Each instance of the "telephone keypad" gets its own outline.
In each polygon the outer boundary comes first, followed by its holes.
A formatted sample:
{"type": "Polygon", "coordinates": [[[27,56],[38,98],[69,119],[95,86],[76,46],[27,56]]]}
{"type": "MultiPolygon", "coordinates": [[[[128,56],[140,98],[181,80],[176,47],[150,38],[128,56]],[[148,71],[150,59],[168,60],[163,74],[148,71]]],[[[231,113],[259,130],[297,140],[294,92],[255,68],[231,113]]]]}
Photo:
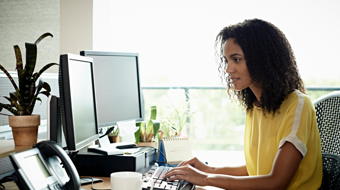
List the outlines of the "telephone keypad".
{"type": "Polygon", "coordinates": [[[50,190],[61,190],[64,188],[60,188],[62,187],[57,183],[55,183],[48,186],[48,188],[50,190]]]}

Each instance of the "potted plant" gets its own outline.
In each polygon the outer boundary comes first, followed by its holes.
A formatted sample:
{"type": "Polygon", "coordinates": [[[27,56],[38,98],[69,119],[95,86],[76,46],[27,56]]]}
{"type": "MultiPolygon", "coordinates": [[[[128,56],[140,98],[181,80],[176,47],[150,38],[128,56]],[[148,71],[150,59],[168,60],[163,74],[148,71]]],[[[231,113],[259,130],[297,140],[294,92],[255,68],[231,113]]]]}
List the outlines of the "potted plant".
{"type": "Polygon", "coordinates": [[[151,146],[157,148],[157,142],[155,141],[157,134],[161,133],[160,128],[160,122],[156,120],[157,114],[157,107],[155,106],[151,106],[150,119],[147,121],[140,122],[136,123],[136,126],[140,128],[135,132],[135,138],[137,146],[151,146]]]}
{"type": "MultiPolygon", "coordinates": [[[[118,143],[119,141],[119,128],[117,125],[108,135],[108,137],[110,141],[110,143],[118,143]]],[[[110,129],[109,127],[108,130],[110,129]]]]}
{"type": "Polygon", "coordinates": [[[192,126],[192,124],[188,123],[189,120],[194,117],[194,116],[197,111],[198,110],[191,110],[188,105],[190,102],[186,100],[184,103],[180,103],[179,105],[175,106],[170,99],[171,105],[172,106],[160,106],[159,113],[162,119],[161,120],[161,124],[160,128],[164,133],[164,137],[179,136],[185,137],[187,136],[183,131],[184,128],[192,126]]]}
{"type": "MultiPolygon", "coordinates": [[[[13,116],[9,115],[9,124],[12,130],[15,145],[33,145],[37,143],[38,127],[40,124],[40,115],[32,115],[35,104],[37,100],[41,102],[41,100],[38,96],[40,93],[49,97],[51,89],[48,83],[39,80],[37,87],[36,83],[41,74],[53,65],[58,65],[55,63],[50,63],[46,65],[38,72],[33,73],[36,65],[37,51],[37,44],[43,39],[48,36],[54,37],[49,33],[45,33],[38,38],[34,43],[25,43],[26,51],[26,63],[24,67],[21,52],[19,46],[15,44],[14,48],[16,59],[16,67],[19,85],[16,84],[12,77],[4,67],[0,63],[0,68],[12,83],[15,91],[10,93],[9,96],[5,96],[3,97],[9,101],[9,104],[0,103],[0,113],[3,108],[9,111],[13,116]],[[44,89],[44,91],[40,90],[44,89]]],[[[6,115],[8,114],[1,113],[0,114],[6,115]]]]}
{"type": "Polygon", "coordinates": [[[182,132],[185,127],[190,127],[191,125],[188,121],[194,116],[197,111],[192,111],[189,107],[189,101],[187,100],[186,99],[184,103],[180,103],[179,105],[175,106],[170,99],[169,99],[171,103],[170,107],[165,105],[159,106],[159,114],[162,119],[161,120],[161,124],[160,129],[163,133],[163,135],[158,139],[160,143],[159,142],[158,148],[159,152],[163,152],[162,154],[158,154],[158,161],[160,165],[165,165],[161,163],[163,162],[167,162],[165,158],[164,157],[164,146],[163,146],[161,141],[163,136],[168,137],[173,137],[186,138],[189,136],[188,135],[182,132]]]}

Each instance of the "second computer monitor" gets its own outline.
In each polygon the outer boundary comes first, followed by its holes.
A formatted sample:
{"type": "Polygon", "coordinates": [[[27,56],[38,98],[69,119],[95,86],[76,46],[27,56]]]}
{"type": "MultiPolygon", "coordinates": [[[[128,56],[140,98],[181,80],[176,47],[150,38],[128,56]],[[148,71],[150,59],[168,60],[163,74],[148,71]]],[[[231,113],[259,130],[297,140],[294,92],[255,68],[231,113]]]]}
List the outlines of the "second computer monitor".
{"type": "Polygon", "coordinates": [[[59,79],[60,99],[60,107],[61,119],[68,150],[71,152],[73,151],[77,151],[98,139],[99,137],[97,122],[95,95],[93,71],[93,58],[70,54],[60,55],[59,79]]]}
{"type": "Polygon", "coordinates": [[[96,95],[97,111],[99,127],[110,127],[117,124],[120,121],[143,120],[143,116],[142,93],[140,83],[140,77],[138,53],[105,52],[101,51],[80,51],[81,55],[93,58],[95,84],[96,95]]]}

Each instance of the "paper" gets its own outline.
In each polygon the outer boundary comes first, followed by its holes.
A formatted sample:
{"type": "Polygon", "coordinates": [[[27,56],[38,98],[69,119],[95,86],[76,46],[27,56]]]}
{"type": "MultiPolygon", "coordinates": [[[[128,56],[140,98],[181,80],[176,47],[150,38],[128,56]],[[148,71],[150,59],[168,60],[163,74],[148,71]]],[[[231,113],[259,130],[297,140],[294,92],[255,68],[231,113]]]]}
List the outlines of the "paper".
{"type": "Polygon", "coordinates": [[[133,134],[140,128],[135,126],[135,120],[132,121],[129,121],[117,122],[117,124],[119,128],[119,136],[124,136],[128,135],[133,134]]]}
{"type": "Polygon", "coordinates": [[[99,139],[99,143],[100,147],[103,147],[111,145],[110,144],[110,142],[108,138],[99,138],[98,141],[99,139]]]}
{"type": "Polygon", "coordinates": [[[165,155],[168,163],[177,162],[184,161],[182,160],[187,160],[192,158],[192,152],[189,140],[188,138],[176,137],[166,137],[162,139],[163,145],[163,147],[165,151],[165,155]]]}

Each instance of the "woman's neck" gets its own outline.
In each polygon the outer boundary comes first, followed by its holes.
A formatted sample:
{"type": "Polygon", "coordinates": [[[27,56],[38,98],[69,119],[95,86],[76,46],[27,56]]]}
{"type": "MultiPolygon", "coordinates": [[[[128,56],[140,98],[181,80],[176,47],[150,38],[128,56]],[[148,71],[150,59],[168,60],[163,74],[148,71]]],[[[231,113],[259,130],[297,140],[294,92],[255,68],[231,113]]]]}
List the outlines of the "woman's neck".
{"type": "Polygon", "coordinates": [[[260,102],[262,93],[262,89],[258,87],[255,87],[255,85],[251,85],[250,88],[254,94],[257,100],[255,101],[255,105],[259,107],[261,106],[260,102]]]}

